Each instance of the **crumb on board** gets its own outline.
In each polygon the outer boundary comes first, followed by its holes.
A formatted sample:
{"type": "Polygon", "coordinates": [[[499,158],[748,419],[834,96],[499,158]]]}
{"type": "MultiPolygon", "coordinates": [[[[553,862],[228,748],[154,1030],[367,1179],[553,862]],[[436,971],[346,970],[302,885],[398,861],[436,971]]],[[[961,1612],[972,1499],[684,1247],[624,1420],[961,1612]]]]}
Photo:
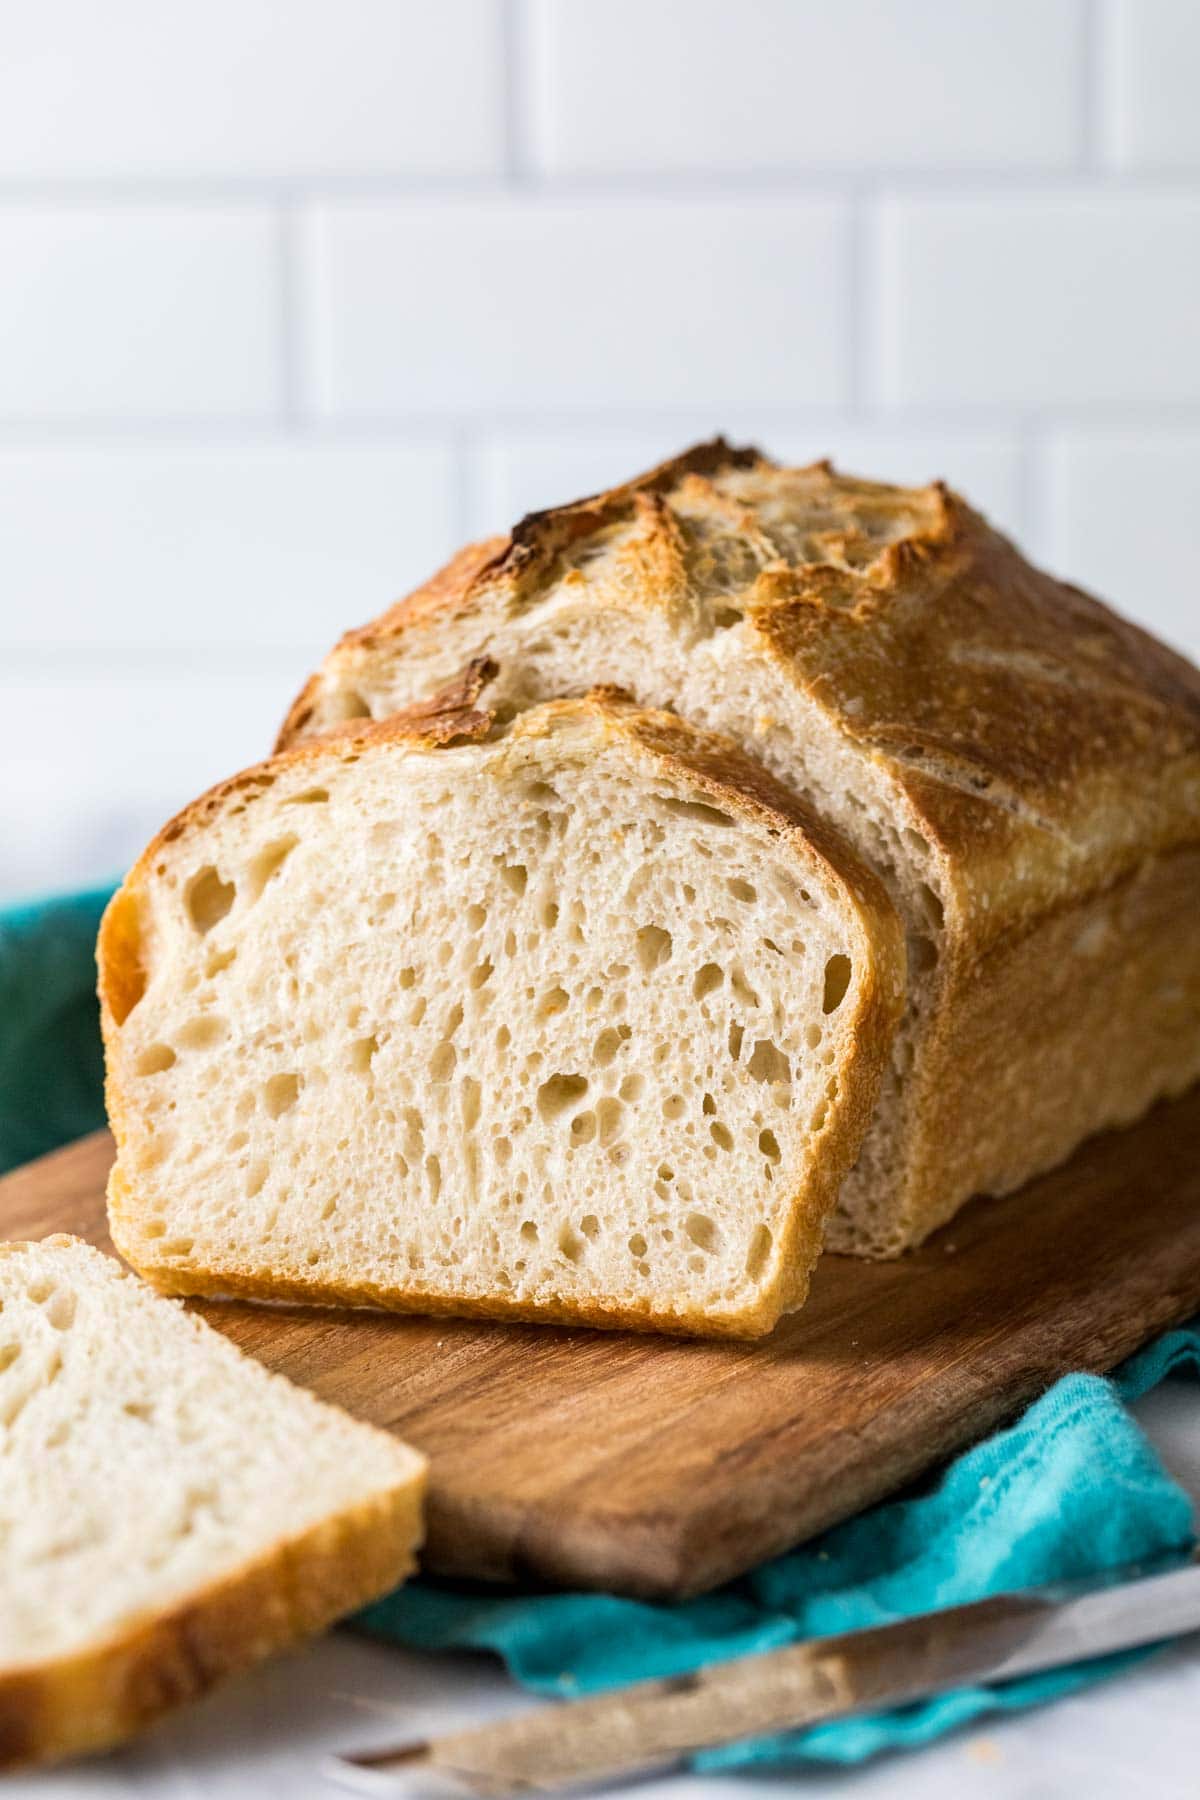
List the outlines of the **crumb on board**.
{"type": "Polygon", "coordinates": [[[1003,1760],[1002,1749],[995,1739],[983,1736],[970,1739],[966,1745],[966,1753],[971,1760],[980,1764],[994,1766],[999,1765],[1003,1760]]]}

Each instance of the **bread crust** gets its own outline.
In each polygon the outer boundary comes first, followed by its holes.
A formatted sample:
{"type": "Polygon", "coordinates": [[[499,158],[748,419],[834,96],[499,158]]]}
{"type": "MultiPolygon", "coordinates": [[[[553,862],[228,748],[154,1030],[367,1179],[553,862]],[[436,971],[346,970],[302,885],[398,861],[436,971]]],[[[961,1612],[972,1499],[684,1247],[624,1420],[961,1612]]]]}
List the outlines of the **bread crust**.
{"type": "Polygon", "coordinates": [[[448,1299],[413,1275],[402,1284],[357,1280],[330,1284],[299,1263],[292,1270],[223,1264],[218,1268],[159,1263],[136,1227],[142,1203],[122,1168],[122,1150],[134,1112],[121,1084],[119,1033],[132,996],[141,994],[136,919],[140,891],[161,855],[221,811],[277,779],[283,769],[358,758],[374,746],[400,745],[436,750],[450,742],[486,737],[492,720],[474,706],[477,681],[487,680],[486,669],[475,669],[429,702],[379,721],[356,721],[320,738],[303,739],[265,763],[213,788],[169,822],[143,853],[105,912],[98,939],[98,987],[107,1066],[106,1098],[118,1152],[107,1190],[112,1240],[126,1260],[165,1293],[223,1294],[508,1319],[661,1331],[675,1335],[754,1337],[770,1331],[782,1312],[802,1305],[830,1211],[870,1119],[905,994],[904,929],[881,883],[832,828],[729,740],[698,731],[673,715],[641,709],[613,688],[577,700],[552,702],[517,718],[503,742],[517,758],[560,731],[583,732],[592,754],[611,736],[620,738],[660,772],[682,777],[715,806],[740,816],[790,847],[794,856],[841,894],[853,925],[851,952],[859,973],[850,1055],[838,1073],[838,1089],[809,1165],[803,1192],[794,1194],[772,1251],[773,1276],[752,1305],[741,1301],[724,1313],[650,1300],[635,1306],[612,1306],[563,1294],[528,1302],[503,1294],[448,1299]]]}
{"type": "MultiPolygon", "coordinates": [[[[423,1535],[424,1469],[419,1467],[394,1489],[378,1492],[301,1532],[280,1539],[266,1552],[162,1609],[148,1609],[105,1639],[72,1654],[0,1670],[0,1771],[114,1747],[179,1703],[199,1697],[230,1675],[320,1633],[341,1617],[389,1591],[413,1571],[423,1535]]],[[[75,1245],[79,1240],[58,1236],[43,1241],[50,1246],[75,1245]]],[[[28,1249],[28,1245],[0,1245],[0,1254],[28,1249]]]]}
{"type": "MultiPolygon", "coordinates": [[[[1077,588],[1039,572],[944,483],[908,490],[839,476],[827,462],[792,471],[718,440],[607,494],[528,519],[480,566],[447,571],[433,603],[402,603],[341,641],[310,685],[306,732],[321,729],[323,698],[353,681],[387,705],[385,668],[413,692],[437,647],[520,660],[523,621],[551,589],[597,620],[595,676],[628,678],[610,648],[644,616],[670,617],[685,643],[719,629],[718,610],[741,620],[743,673],[753,664],[763,689],[796,697],[882,781],[895,827],[923,848],[937,893],[939,946],[885,1209],[891,1223],[870,1243],[835,1230],[834,1243],[889,1255],[922,1238],[974,1191],[1003,1191],[1066,1154],[1080,1138],[1116,1121],[1115,1103],[1098,1097],[1131,1045],[1154,1032],[1154,984],[1132,987],[1117,965],[1082,961],[1072,982],[1047,978],[1064,942],[1059,924],[1136,878],[1165,884],[1161,910],[1191,958],[1200,920],[1176,895],[1172,859],[1200,843],[1200,671],[1077,588]],[[1109,1031],[1076,1036],[1072,1072],[1059,1056],[1048,1092],[1040,1074],[1019,1094],[1019,1071],[1048,1071],[1045,1039],[1070,1040],[1070,1022],[1050,1027],[997,970],[1021,970],[1033,993],[1050,985],[1079,1016],[1097,1017],[1096,996],[1109,995],[1109,1031]],[[1132,1027],[1117,1050],[1111,1023],[1118,1002],[1132,1027]],[[1022,1115],[1054,1114],[1062,1128],[1026,1130],[1022,1115]],[[991,1128],[995,1105],[1010,1109],[1003,1144],[991,1128]],[[992,996],[1003,990],[1010,1012],[1002,1017],[992,996]]],[[[1154,1087],[1127,1060],[1138,1109],[1196,1078],[1200,999],[1188,975],[1190,1022],[1175,1035],[1154,1087]]],[[[1117,932],[1113,952],[1149,961],[1117,932]]]]}
{"type": "Polygon", "coordinates": [[[615,526],[640,512],[637,540],[612,552],[628,563],[622,605],[653,612],[671,607],[689,577],[673,534],[671,502],[709,508],[757,541],[764,506],[819,514],[822,525],[790,550],[785,534],[759,556],[737,600],[766,661],[822,708],[842,733],[889,770],[916,826],[940,854],[978,941],[997,939],[1059,901],[1114,882],[1143,856],[1200,839],[1200,670],[1083,591],[1037,570],[944,482],[905,490],[839,475],[827,461],[792,471],[717,438],[601,495],[524,519],[507,539],[469,547],[415,593],[341,639],[284,723],[280,748],[323,726],[313,700],[379,652],[402,653],[407,640],[477,617],[485,656],[497,621],[527,607],[566,549],[605,541],[615,526]]]}

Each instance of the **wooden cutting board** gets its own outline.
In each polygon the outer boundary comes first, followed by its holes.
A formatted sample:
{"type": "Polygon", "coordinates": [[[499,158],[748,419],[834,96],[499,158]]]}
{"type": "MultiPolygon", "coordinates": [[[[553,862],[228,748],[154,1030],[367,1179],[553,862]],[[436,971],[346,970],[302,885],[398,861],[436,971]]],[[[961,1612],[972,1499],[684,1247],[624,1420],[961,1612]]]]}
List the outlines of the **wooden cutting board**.
{"type": "MultiPolygon", "coordinates": [[[[426,1568],[455,1575],[592,1587],[671,1598],[706,1590],[881,1498],[1013,1413],[1067,1369],[1107,1370],[1152,1335],[1200,1307],[1200,1089],[1126,1132],[1092,1140],[1068,1165],[1006,1200],[976,1202],[923,1249],[892,1265],[824,1258],[805,1309],[757,1344],[702,1343],[603,1333],[216,1302],[198,1304],[204,1316],[261,1361],[422,1448],[432,1461],[426,1568]]],[[[112,1145],[102,1132],[0,1180],[0,1238],[73,1232],[108,1250],[102,1198],[112,1145]]]]}

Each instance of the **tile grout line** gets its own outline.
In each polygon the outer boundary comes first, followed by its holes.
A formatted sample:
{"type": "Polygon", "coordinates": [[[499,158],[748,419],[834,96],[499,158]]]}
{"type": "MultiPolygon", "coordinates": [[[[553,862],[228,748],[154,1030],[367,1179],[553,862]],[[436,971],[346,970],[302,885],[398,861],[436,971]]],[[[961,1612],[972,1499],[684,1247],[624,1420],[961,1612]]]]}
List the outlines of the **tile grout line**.
{"type": "Polygon", "coordinates": [[[1104,173],[1104,155],[1108,65],[1106,52],[1108,47],[1107,13],[1103,0],[1082,0],[1079,53],[1079,97],[1081,120],[1080,163],[1082,172],[1087,174],[1104,173]]]}
{"type": "Polygon", "coordinates": [[[506,183],[510,189],[523,190],[529,183],[529,96],[527,91],[528,49],[528,22],[524,14],[521,0],[499,0],[501,55],[501,99],[504,154],[503,158],[506,183]]]}
{"type": "Polygon", "coordinates": [[[283,430],[287,436],[298,435],[302,411],[303,382],[301,356],[300,285],[296,243],[297,219],[294,200],[283,199],[279,207],[277,222],[277,243],[279,294],[279,365],[283,430]]]}

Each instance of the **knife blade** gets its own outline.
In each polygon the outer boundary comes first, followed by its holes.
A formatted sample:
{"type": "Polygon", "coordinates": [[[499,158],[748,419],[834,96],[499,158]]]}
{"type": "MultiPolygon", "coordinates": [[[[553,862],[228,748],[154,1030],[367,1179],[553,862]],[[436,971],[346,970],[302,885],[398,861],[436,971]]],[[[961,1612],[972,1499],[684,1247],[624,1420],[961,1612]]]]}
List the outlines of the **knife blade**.
{"type": "Polygon", "coordinates": [[[490,1724],[386,1749],[329,1757],[322,1768],[328,1777],[359,1792],[496,1796],[544,1792],[669,1771],[703,1749],[919,1700],[963,1685],[994,1683],[1200,1630],[1200,1553],[1200,1549],[1151,1567],[1126,1567],[1077,1582],[1023,1590],[700,1668],[694,1672],[630,1685],[598,1696],[545,1706],[490,1724]]]}

